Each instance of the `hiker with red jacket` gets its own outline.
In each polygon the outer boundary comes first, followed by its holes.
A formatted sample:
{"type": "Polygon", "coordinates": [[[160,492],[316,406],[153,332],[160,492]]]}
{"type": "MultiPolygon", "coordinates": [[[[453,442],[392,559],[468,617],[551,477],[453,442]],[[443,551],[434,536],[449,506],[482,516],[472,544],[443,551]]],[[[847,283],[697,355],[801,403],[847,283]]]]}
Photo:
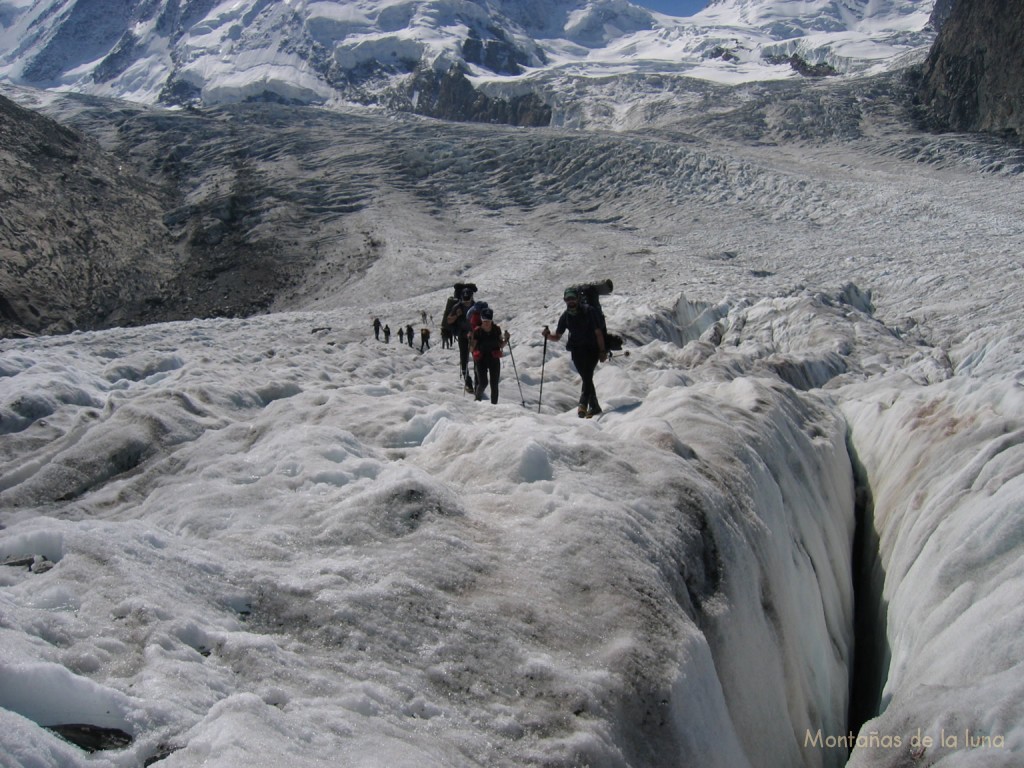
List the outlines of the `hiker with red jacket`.
{"type": "Polygon", "coordinates": [[[490,386],[490,402],[495,405],[498,401],[498,387],[503,347],[508,343],[509,335],[506,331],[503,335],[500,327],[493,320],[493,310],[488,307],[480,310],[480,326],[472,331],[468,337],[475,368],[477,382],[475,392],[475,399],[479,401],[483,399],[485,390],[490,386]]]}

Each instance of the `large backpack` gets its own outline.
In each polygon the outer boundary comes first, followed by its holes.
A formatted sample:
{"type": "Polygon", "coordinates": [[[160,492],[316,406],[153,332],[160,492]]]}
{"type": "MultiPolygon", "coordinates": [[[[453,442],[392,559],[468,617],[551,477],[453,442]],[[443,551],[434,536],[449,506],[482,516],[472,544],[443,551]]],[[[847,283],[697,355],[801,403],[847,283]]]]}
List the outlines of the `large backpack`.
{"type": "Polygon", "coordinates": [[[606,350],[611,351],[618,351],[622,349],[623,343],[622,337],[608,332],[605,317],[600,304],[600,296],[612,293],[613,285],[611,278],[603,281],[573,286],[577,291],[580,297],[580,305],[584,307],[590,307],[598,321],[598,325],[605,338],[606,350]]]}
{"type": "Polygon", "coordinates": [[[469,288],[474,294],[478,289],[474,283],[454,283],[454,292],[452,296],[448,297],[442,320],[442,328],[447,328],[447,316],[451,313],[454,306],[461,301],[461,294],[464,289],[469,288]]]}
{"type": "Polygon", "coordinates": [[[481,326],[481,311],[486,308],[489,308],[487,302],[481,301],[473,303],[467,311],[466,314],[467,321],[469,322],[471,331],[481,326]]]}

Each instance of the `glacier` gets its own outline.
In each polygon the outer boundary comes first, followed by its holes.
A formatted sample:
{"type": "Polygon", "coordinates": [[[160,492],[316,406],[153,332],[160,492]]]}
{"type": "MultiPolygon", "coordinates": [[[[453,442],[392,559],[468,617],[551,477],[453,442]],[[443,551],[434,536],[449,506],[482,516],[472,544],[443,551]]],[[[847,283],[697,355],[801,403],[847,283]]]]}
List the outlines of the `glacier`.
{"type": "MultiPolygon", "coordinates": [[[[0,470],[0,593],[2,758],[10,765],[266,764],[335,765],[896,765],[924,757],[951,765],[1012,765],[1019,757],[1021,371],[1019,178],[969,151],[942,163],[880,151],[890,140],[773,147],[672,136],[451,125],[323,114],[303,130],[349,137],[345,147],[310,154],[296,130],[260,157],[268,181],[356,157],[380,171],[362,209],[336,214],[380,239],[364,271],[321,270],[270,315],[201,320],[0,341],[0,415],[5,429],[0,470]],[[374,340],[371,319],[434,328],[452,282],[473,279],[513,340],[496,407],[462,393],[455,353],[374,340]],[[627,347],[599,369],[596,385],[607,412],[594,421],[575,418],[576,378],[563,345],[544,345],[538,330],[557,319],[562,284],[610,276],[617,287],[602,303],[627,347]],[[130,742],[87,755],[42,727],[72,723],[114,729],[130,742]],[[868,699],[858,719],[850,702],[868,699]]],[[[216,115],[255,132],[269,114],[271,131],[294,108],[252,106],[216,115]]],[[[223,182],[211,166],[204,171],[213,195],[223,182]]]]}
{"type": "Polygon", "coordinates": [[[172,146],[196,211],[216,206],[243,171],[260,182],[247,246],[287,241],[318,259],[263,315],[152,324],[0,342],[0,766],[270,765],[603,766],[1017,766],[1024,751],[1021,609],[1024,340],[1020,327],[1022,219],[1020,154],[974,137],[917,135],[887,106],[895,80],[878,74],[922,54],[925,3],[853,2],[774,3],[722,0],[692,19],[675,20],[621,3],[550,3],[548,15],[509,13],[523,73],[469,72],[476,86],[506,95],[537,87],[559,95],[551,129],[446,124],[350,107],[298,51],[272,46],[298,21],[326,40],[341,30],[367,49],[334,51],[346,65],[402,41],[416,55],[440,63],[464,33],[454,4],[380,3],[184,4],[190,33],[168,48],[162,3],[121,44],[123,70],[101,83],[93,75],[112,47],[64,45],[47,3],[2,3],[3,43],[66,56],[5,58],[0,75],[18,83],[29,60],[59,90],[156,102],[170,66],[219,107],[169,112],[102,101],[5,86],[5,92],[78,128],[143,169],[155,169],[172,146]],[[513,339],[496,407],[464,395],[454,351],[376,341],[371,319],[434,329],[453,283],[472,279],[513,339]],[[576,419],[577,378],[562,344],[544,345],[538,331],[558,318],[562,286],[610,277],[616,283],[604,309],[627,347],[598,369],[599,419],[576,419]],[[805,81],[759,55],[766,48],[846,69],[834,82],[805,81]],[[89,754],[57,733],[71,725],[109,730],[112,740],[89,754]],[[335,110],[243,102],[263,92],[335,110]],[[703,53],[739,39],[726,59],[703,53]]]}

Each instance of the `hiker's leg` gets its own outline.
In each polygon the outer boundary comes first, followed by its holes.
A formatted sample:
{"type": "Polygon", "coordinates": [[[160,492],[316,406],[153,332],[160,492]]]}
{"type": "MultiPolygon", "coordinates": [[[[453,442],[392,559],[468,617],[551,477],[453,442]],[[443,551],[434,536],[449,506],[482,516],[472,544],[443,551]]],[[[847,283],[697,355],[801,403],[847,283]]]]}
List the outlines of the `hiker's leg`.
{"type": "Polygon", "coordinates": [[[582,388],[580,405],[589,410],[600,410],[593,380],[599,358],[596,354],[580,353],[574,361],[582,379],[582,388]]]}
{"type": "Polygon", "coordinates": [[[490,378],[490,386],[491,390],[490,397],[492,405],[498,403],[498,388],[500,372],[500,360],[494,358],[491,363],[490,378]]]}
{"type": "Polygon", "coordinates": [[[476,375],[476,384],[474,389],[475,393],[475,399],[479,401],[483,399],[484,393],[487,387],[488,379],[488,373],[486,365],[487,364],[479,363],[474,366],[476,375]]]}

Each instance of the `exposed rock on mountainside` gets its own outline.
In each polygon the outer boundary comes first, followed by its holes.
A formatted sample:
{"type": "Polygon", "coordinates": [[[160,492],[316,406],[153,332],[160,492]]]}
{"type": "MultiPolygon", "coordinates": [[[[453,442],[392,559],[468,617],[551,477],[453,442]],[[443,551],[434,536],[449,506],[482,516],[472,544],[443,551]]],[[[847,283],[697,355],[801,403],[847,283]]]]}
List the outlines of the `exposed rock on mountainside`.
{"type": "Polygon", "coordinates": [[[132,303],[140,285],[158,285],[167,263],[168,245],[162,219],[165,206],[160,190],[137,175],[80,134],[0,97],[0,336],[67,331],[77,327],[119,322],[121,310],[132,303]]]}
{"type": "Polygon", "coordinates": [[[508,99],[492,98],[474,88],[461,67],[453,66],[447,73],[440,75],[432,70],[421,70],[409,86],[409,111],[426,116],[450,120],[492,123],[534,127],[550,125],[553,109],[535,94],[530,93],[508,99]]]}
{"type": "Polygon", "coordinates": [[[0,337],[63,332],[199,317],[245,316],[268,309],[276,296],[317,257],[306,241],[281,244],[290,227],[270,224],[283,207],[297,206],[290,216],[296,227],[306,226],[314,216],[323,219],[326,203],[311,182],[279,189],[259,177],[261,145],[250,137],[239,137],[237,127],[217,118],[190,113],[176,115],[118,102],[71,96],[69,111],[78,112],[84,130],[75,130],[0,96],[0,337]],[[102,118],[90,125],[92,108],[102,118]]]}
{"type": "Polygon", "coordinates": [[[941,30],[949,16],[955,3],[955,0],[936,0],[931,17],[931,23],[936,30],[941,30]]]}
{"type": "Polygon", "coordinates": [[[1001,0],[959,0],[954,5],[928,58],[920,93],[928,125],[939,130],[1004,133],[1024,140],[1024,2],[1001,0]]]}

